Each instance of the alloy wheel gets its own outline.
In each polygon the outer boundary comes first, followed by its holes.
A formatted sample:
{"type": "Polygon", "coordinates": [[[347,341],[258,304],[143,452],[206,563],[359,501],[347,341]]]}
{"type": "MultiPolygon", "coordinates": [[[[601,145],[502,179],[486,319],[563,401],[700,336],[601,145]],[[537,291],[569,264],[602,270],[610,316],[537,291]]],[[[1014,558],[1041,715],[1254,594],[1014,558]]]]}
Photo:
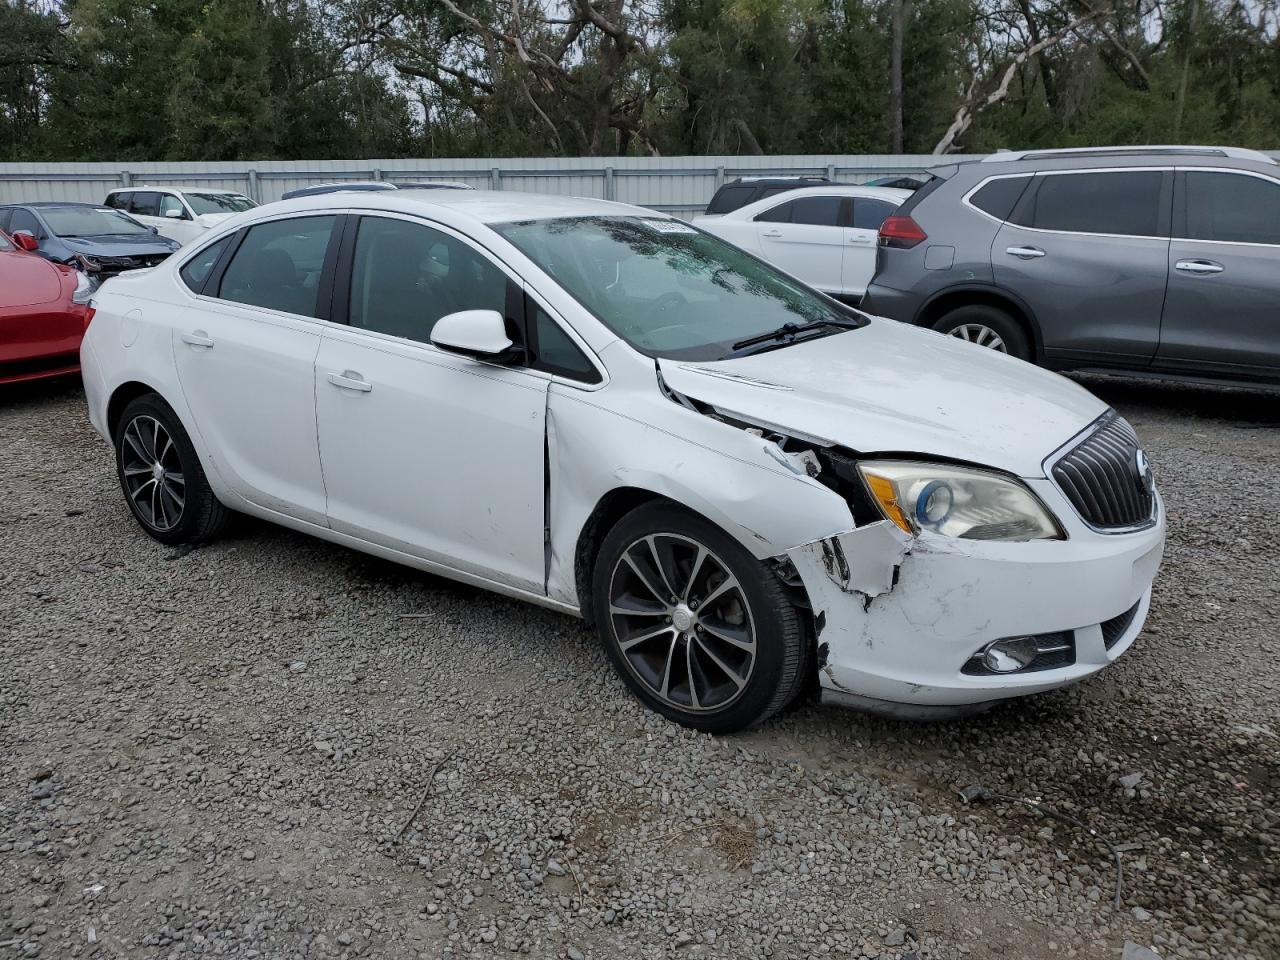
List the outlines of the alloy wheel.
{"type": "Polygon", "coordinates": [[[749,683],[756,660],[757,638],[747,594],[726,563],[706,546],[684,535],[656,532],[636,540],[623,551],[612,572],[609,593],[609,611],[612,630],[626,667],[656,698],[683,711],[704,712],[721,709],[738,699],[749,683]]]}
{"type": "Polygon", "coordinates": [[[186,499],[186,481],[178,451],[169,433],[159,420],[147,415],[138,415],[130,421],[123,432],[122,445],[122,471],[126,492],[141,519],[157,531],[170,531],[181,521],[186,499]]]}
{"type": "Polygon", "coordinates": [[[949,332],[949,335],[1002,353],[1008,353],[1007,348],[1003,339],[995,330],[982,324],[974,323],[966,323],[957,326],[949,332]]]}

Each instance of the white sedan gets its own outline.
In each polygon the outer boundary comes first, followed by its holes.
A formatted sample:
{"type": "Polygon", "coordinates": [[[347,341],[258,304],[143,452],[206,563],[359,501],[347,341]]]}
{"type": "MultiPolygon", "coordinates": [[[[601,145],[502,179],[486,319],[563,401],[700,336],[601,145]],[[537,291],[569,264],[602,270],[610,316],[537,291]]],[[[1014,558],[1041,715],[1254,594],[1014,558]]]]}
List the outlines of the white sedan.
{"type": "Polygon", "coordinates": [[[695,225],[765,259],[813,287],[848,302],[855,303],[864,295],[875,269],[877,236],[881,224],[912,192],[886,187],[832,185],[797,189],[769,196],[724,215],[695,217],[695,225]]]}
{"type": "Polygon", "coordinates": [[[645,209],[592,200],[472,191],[389,192],[310,196],[247,211],[157,267],[110,279],[96,295],[80,358],[92,425],[114,448],[124,501],[145,532],[167,545],[207,540],[238,510],[341,544],[578,616],[594,625],[622,679],[649,706],[681,724],[719,733],[772,716],[816,680],[828,700],[903,715],[935,715],[1073,683],[1103,668],[1131,646],[1145,619],[1164,537],[1162,506],[1132,429],[1086,390],[1056,375],[971,344],[844,308],[720,239],[645,209]]]}

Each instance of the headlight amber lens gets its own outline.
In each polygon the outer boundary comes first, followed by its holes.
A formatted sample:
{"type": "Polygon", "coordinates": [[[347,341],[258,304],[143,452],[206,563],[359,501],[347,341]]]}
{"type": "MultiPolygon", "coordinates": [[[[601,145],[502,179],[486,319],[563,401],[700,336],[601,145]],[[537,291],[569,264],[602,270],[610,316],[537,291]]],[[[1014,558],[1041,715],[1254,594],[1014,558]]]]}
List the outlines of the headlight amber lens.
{"type": "Polygon", "coordinates": [[[925,531],[962,539],[1005,541],[1025,541],[1041,539],[1063,539],[1062,531],[1054,518],[1034,494],[1019,481],[987,471],[908,461],[872,461],[859,464],[859,469],[870,492],[886,517],[910,535],[925,531]]]}

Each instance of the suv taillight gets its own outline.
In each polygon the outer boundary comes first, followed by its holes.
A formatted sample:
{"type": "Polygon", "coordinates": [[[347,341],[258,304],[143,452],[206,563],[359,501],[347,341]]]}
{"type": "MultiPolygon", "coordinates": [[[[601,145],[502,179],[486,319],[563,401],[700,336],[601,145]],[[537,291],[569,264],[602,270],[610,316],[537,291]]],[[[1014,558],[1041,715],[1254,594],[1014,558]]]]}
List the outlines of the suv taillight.
{"type": "Polygon", "coordinates": [[[881,246],[905,249],[911,248],[927,239],[927,235],[917,223],[909,216],[890,216],[884,220],[880,228],[878,238],[881,246]]]}

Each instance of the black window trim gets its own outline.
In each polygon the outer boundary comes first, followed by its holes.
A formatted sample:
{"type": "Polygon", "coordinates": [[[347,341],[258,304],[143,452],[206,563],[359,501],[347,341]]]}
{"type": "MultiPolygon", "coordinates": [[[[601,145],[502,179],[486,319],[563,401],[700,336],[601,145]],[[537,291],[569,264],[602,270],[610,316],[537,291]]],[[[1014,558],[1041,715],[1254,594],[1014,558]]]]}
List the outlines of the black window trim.
{"type": "Polygon", "coordinates": [[[1186,212],[1185,205],[1177,201],[1186,197],[1185,174],[1189,172],[1206,172],[1251,177],[1269,182],[1280,188],[1280,180],[1263,173],[1231,167],[1213,166],[1177,166],[1175,170],[1175,185],[1173,217],[1170,233],[1170,240],[1185,243],[1258,247],[1271,249],[1280,248],[1280,243],[1270,243],[1258,241],[1240,241],[1197,239],[1185,236],[1186,230],[1186,212]]]}
{"type": "MultiPolygon", "coordinates": [[[[507,279],[506,310],[509,333],[525,355],[518,364],[494,364],[504,368],[539,374],[575,387],[595,390],[609,382],[607,370],[583,340],[549,303],[495,252],[478,240],[445,223],[412,213],[388,210],[356,209],[345,216],[340,243],[327,252],[324,270],[328,272],[328,289],[330,312],[327,321],[358,333],[380,337],[389,335],[350,326],[349,309],[355,245],[360,221],[369,218],[397,219],[435,229],[466,245],[490,261],[507,279]],[[542,308],[579,349],[596,370],[597,380],[584,380],[580,375],[558,371],[529,360],[532,350],[529,345],[536,336],[534,319],[530,306],[532,301],[542,308]]],[[[427,342],[405,341],[416,346],[449,356],[455,356],[427,342]]],[[[322,274],[321,289],[325,288],[325,279],[322,274]]]]}

